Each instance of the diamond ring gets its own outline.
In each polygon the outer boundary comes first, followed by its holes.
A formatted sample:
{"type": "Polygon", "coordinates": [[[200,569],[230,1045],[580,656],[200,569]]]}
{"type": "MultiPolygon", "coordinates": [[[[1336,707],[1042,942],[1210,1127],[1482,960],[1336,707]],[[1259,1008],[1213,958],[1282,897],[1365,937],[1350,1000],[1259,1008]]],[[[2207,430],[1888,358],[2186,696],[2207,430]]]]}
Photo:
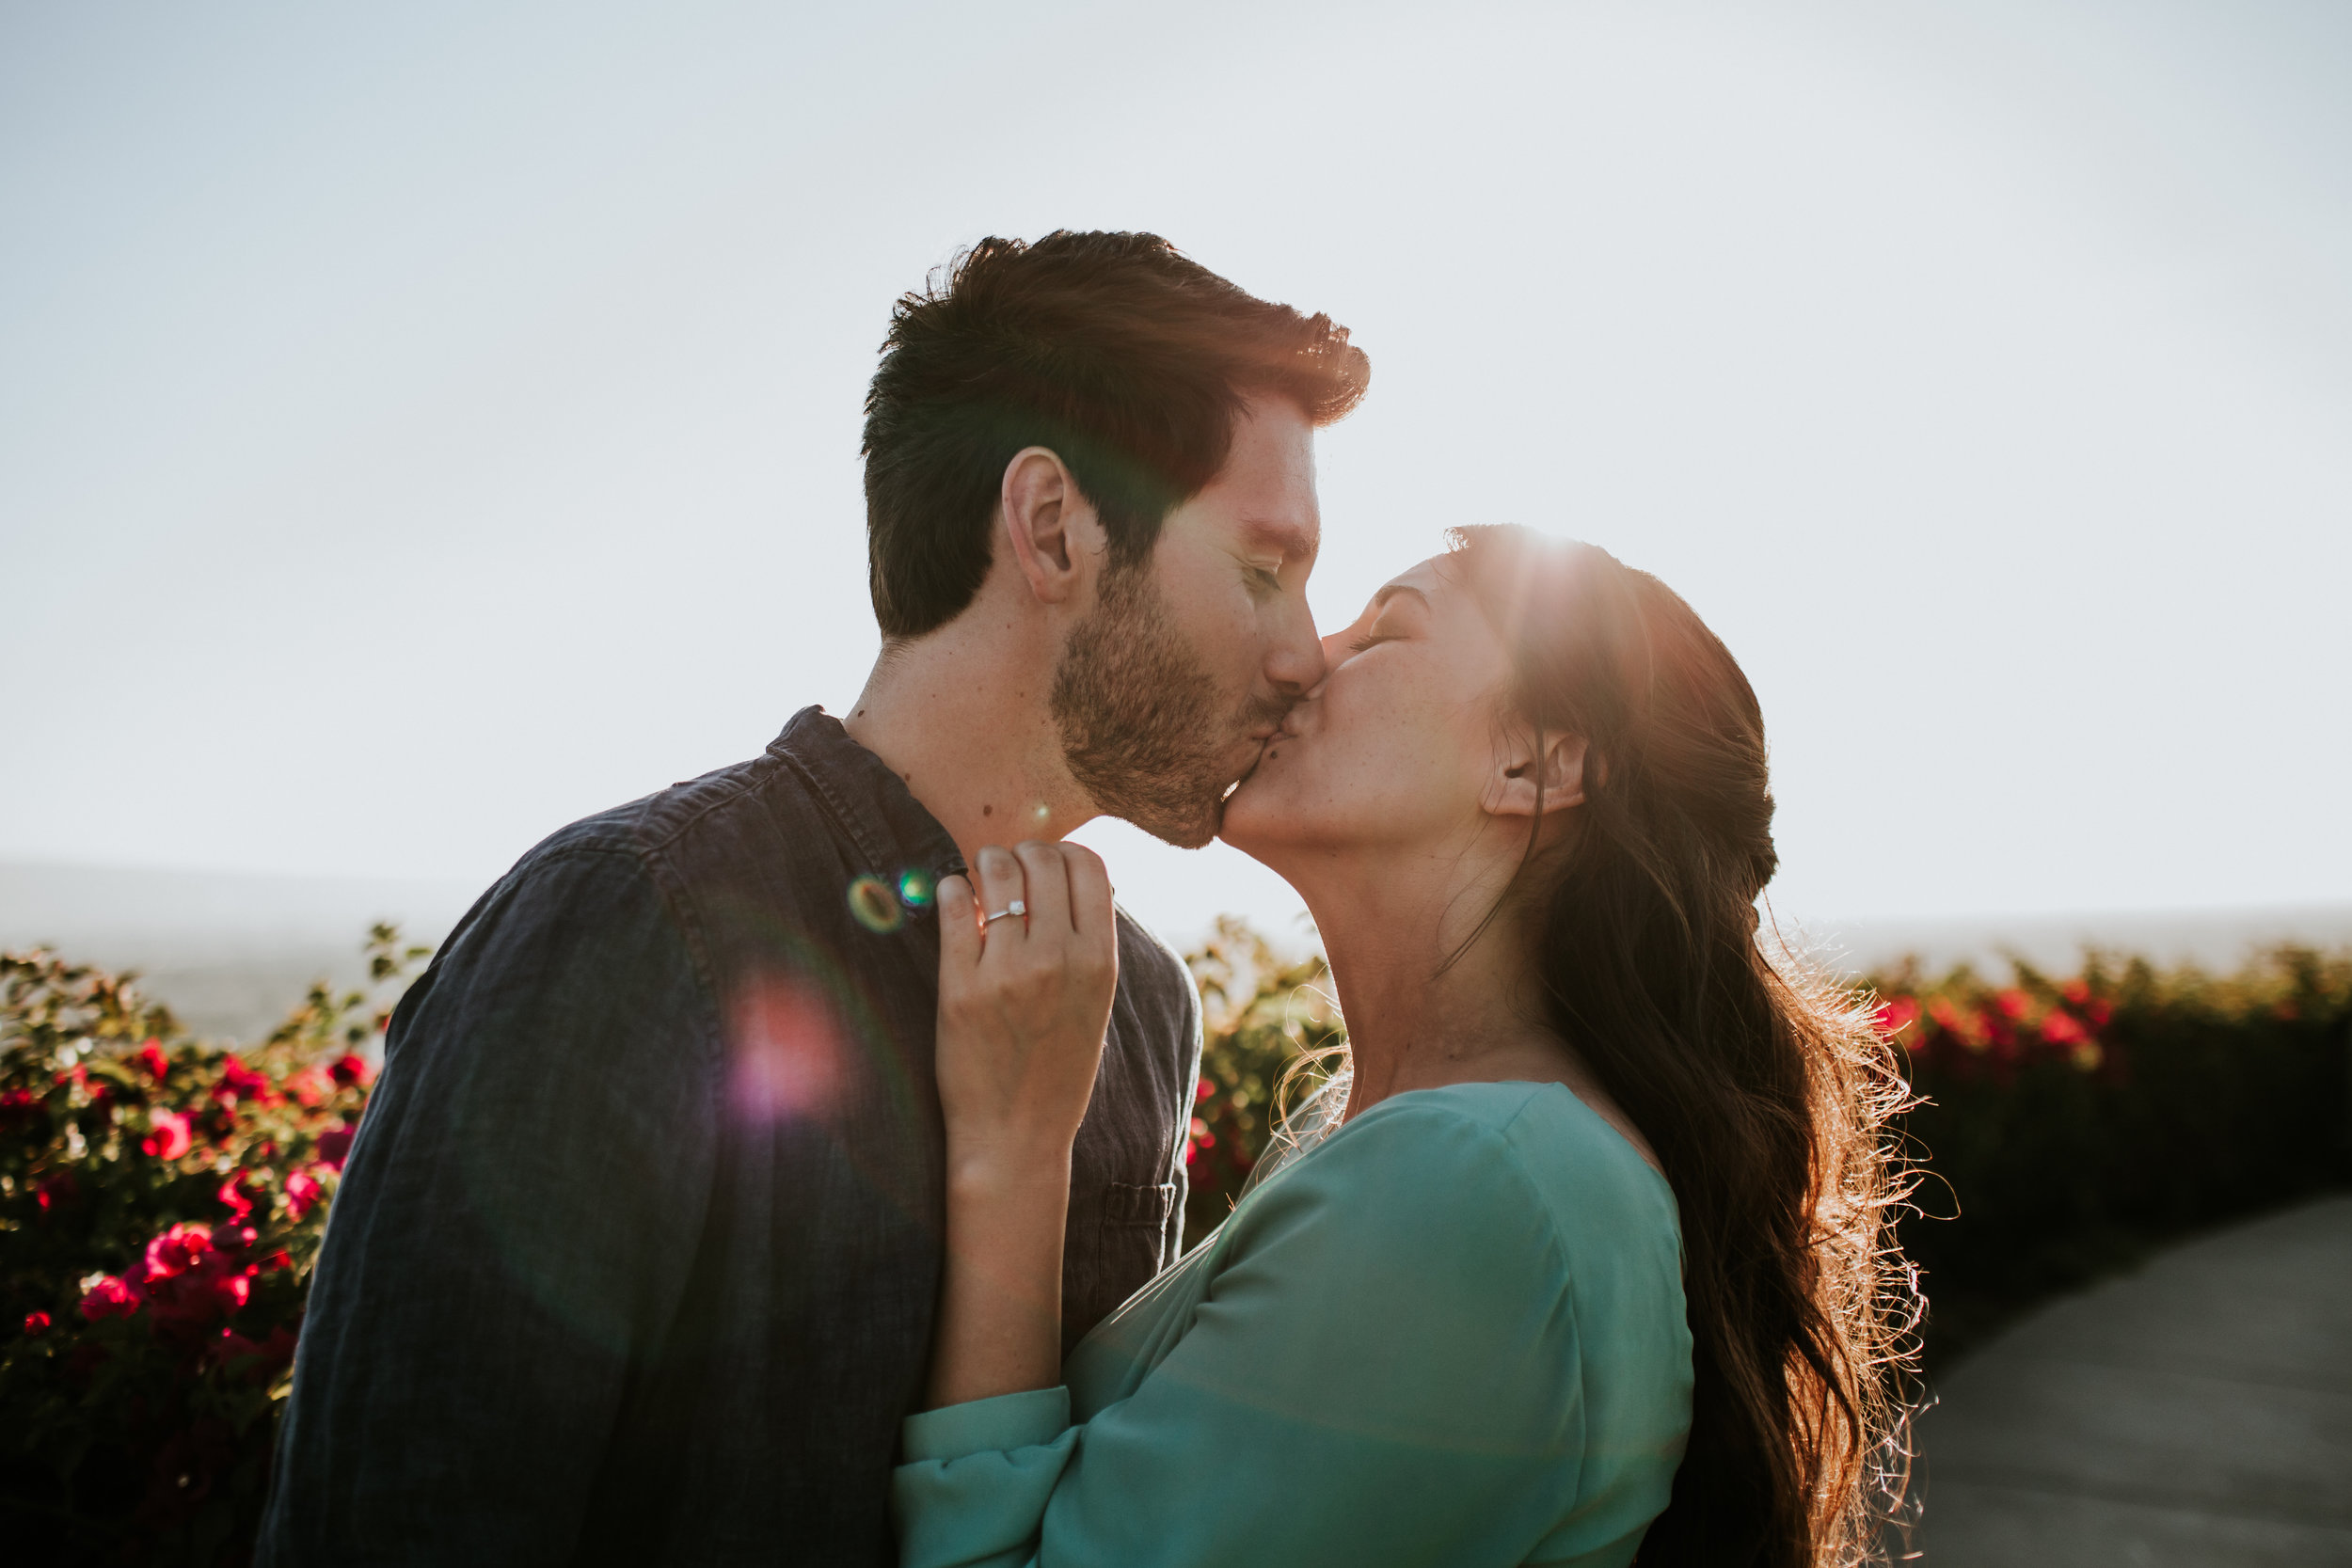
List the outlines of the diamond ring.
{"type": "Polygon", "coordinates": [[[999,920],[1013,916],[1026,916],[1025,903],[1022,900],[1016,899],[1009,903],[1005,910],[986,915],[983,922],[984,927],[999,920]]]}

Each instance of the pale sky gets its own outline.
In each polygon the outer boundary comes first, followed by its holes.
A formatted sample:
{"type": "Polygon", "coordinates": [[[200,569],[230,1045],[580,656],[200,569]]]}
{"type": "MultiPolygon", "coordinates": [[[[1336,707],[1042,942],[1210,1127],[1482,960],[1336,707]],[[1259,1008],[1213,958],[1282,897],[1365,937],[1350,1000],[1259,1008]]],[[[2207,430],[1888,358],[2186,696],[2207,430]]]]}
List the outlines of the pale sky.
{"type": "MultiPolygon", "coordinates": [[[[1846,0],[1822,4],[1277,5],[18,5],[0,8],[0,657],[13,706],[0,748],[0,858],[485,881],[564,821],[756,752],[799,705],[851,699],[877,642],[864,592],[857,408],[894,297],[974,238],[1069,227],[1152,229],[1249,290],[1347,323],[1374,360],[1371,399],[1319,444],[1326,545],[1310,597],[1327,626],[1461,521],[1514,520],[1601,544],[1682,590],[1743,660],[1765,704],[1780,798],[1778,908],[1800,918],[2226,906],[2352,898],[2352,9],[2334,0],[1846,0]]],[[[1279,927],[1295,903],[1274,879],[1222,847],[1188,855],[1098,827],[1126,901],[1173,932],[1228,908],[1279,927]]]]}

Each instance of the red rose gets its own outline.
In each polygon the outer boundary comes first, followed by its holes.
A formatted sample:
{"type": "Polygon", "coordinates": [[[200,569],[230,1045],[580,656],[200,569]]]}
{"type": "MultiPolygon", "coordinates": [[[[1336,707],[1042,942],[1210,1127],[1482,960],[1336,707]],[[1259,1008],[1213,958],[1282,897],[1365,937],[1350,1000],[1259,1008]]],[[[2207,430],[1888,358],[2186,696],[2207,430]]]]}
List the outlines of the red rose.
{"type": "Polygon", "coordinates": [[[52,1315],[45,1311],[35,1311],[26,1315],[24,1321],[24,1332],[26,1337],[38,1336],[47,1331],[52,1325],[52,1315]]]}
{"type": "Polygon", "coordinates": [[[168,1060],[160,1049],[158,1040],[151,1037],[131,1059],[159,1082],[167,1078],[169,1069],[168,1060]]]}
{"type": "Polygon", "coordinates": [[[2043,1041],[2055,1045],[2074,1045],[2087,1040],[2090,1035],[2071,1014],[2061,1011],[2054,1011],[2039,1025],[2043,1041]]]}
{"type": "Polygon", "coordinates": [[[152,1110],[150,1117],[152,1134],[140,1142],[142,1150],[151,1156],[167,1161],[177,1160],[187,1153],[194,1142],[188,1115],[152,1110]]]}
{"type": "Polygon", "coordinates": [[[139,1306],[138,1295],[123,1279],[110,1275],[101,1277],[82,1298],[78,1308],[86,1319],[94,1322],[112,1317],[129,1316],[136,1312],[139,1306]]]}
{"type": "Polygon", "coordinates": [[[71,1201],[79,1196],[78,1180],[73,1170],[67,1168],[55,1171],[43,1178],[37,1188],[36,1199],[39,1209],[45,1211],[71,1201]]]}
{"type": "Polygon", "coordinates": [[[223,1057],[223,1077],[211,1092],[215,1099],[225,1101],[252,1101],[264,1104],[276,1102],[279,1098],[272,1089],[267,1076],[248,1067],[236,1055],[232,1053],[223,1057]]]}
{"type": "Polygon", "coordinates": [[[342,1086],[365,1085],[373,1083],[376,1070],[366,1059],[355,1053],[346,1053],[332,1064],[329,1071],[336,1083],[342,1086]]]}
{"type": "Polygon", "coordinates": [[[215,1250],[210,1227],[183,1221],[147,1243],[142,1259],[130,1273],[142,1281],[168,1279],[194,1268],[215,1250]]]}
{"type": "Polygon", "coordinates": [[[298,1220],[324,1194],[323,1184],[307,1172],[295,1171],[287,1176],[283,1184],[290,1217],[298,1220]]]}
{"type": "Polygon", "coordinates": [[[1880,1032],[1888,1036],[1899,1035],[1913,1025],[1920,1015],[1919,1006],[1915,999],[1905,996],[1896,998],[1882,1005],[1875,1012],[1874,1022],[1880,1032]]]}
{"type": "Polygon", "coordinates": [[[318,1106],[336,1087],[326,1072],[314,1066],[301,1069],[284,1081],[284,1089],[306,1108],[318,1106]]]}
{"type": "Polygon", "coordinates": [[[354,1136],[354,1131],[347,1123],[320,1134],[317,1143],[318,1162],[340,1171],[345,1163],[354,1136]]]}
{"type": "Polygon", "coordinates": [[[243,1221],[251,1212],[254,1206],[253,1198],[246,1188],[250,1179],[249,1172],[239,1170],[231,1175],[218,1189],[216,1195],[217,1200],[230,1210],[235,1221],[243,1221]]]}

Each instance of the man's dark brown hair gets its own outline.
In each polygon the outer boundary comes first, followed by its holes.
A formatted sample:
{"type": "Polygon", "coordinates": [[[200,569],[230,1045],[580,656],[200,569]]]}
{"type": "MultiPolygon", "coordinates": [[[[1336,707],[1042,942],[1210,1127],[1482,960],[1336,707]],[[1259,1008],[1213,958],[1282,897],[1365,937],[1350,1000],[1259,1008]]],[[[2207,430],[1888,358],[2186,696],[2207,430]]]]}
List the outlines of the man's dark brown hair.
{"type": "Polygon", "coordinates": [[[1026,446],[1044,446],[1060,456],[1103,521],[1115,567],[1147,560],[1168,511],[1205,486],[1224,465],[1239,408],[1251,395],[1285,397],[1320,427],[1354,409],[1369,385],[1368,358],[1330,319],[1254,298],[1151,233],[1056,231],[1034,243],[989,237],[961,254],[926,290],[899,299],[866,404],[865,445],[871,597],[885,638],[917,638],[961,614],[976,594],[992,561],[991,523],[1009,460],[1026,446]]]}

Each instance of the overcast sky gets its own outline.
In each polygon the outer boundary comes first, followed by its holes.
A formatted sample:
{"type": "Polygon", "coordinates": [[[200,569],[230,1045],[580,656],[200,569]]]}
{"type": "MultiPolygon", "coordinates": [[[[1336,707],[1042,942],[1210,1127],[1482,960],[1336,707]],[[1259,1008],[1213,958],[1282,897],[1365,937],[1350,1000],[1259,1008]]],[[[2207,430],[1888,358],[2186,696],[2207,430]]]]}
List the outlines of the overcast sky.
{"type": "MultiPolygon", "coordinates": [[[[853,697],[877,641],[864,594],[857,410],[892,298],[974,238],[1072,227],[1154,229],[1248,289],[1345,322],[1374,360],[1372,397],[1319,445],[1327,541],[1311,598],[1327,626],[1458,522],[1512,519],[1600,543],[1681,589],[1745,662],[1764,703],[1777,766],[1782,911],[1817,918],[2253,904],[2352,898],[2352,8],[2333,0],[1347,6],[113,5],[0,8],[0,664],[12,703],[0,750],[0,858],[486,880],[564,821],[756,752],[799,705],[853,697]]],[[[1129,904],[1174,928],[1230,907],[1279,926],[1294,900],[1222,847],[1189,856],[1097,828],[1129,904]]]]}

